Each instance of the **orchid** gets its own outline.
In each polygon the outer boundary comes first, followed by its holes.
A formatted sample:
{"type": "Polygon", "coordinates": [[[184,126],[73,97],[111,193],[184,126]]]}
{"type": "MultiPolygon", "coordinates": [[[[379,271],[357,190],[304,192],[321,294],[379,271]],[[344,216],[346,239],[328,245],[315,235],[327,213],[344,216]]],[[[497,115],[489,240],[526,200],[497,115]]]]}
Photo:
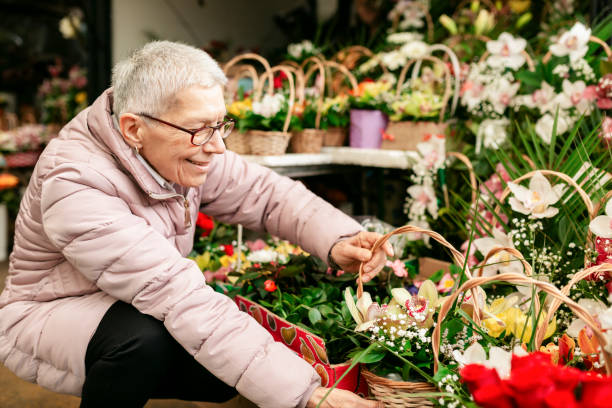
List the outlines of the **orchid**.
{"type": "MultiPolygon", "coordinates": [[[[597,318],[601,314],[605,312],[607,308],[605,304],[599,300],[589,299],[583,298],[578,301],[578,304],[588,311],[590,315],[597,318]]],[[[570,336],[578,339],[580,331],[586,327],[586,323],[582,319],[576,318],[570,324],[565,332],[570,336]]]]}
{"type": "Polygon", "coordinates": [[[536,172],[530,181],[529,188],[510,182],[507,184],[514,196],[509,199],[510,207],[515,211],[527,215],[531,218],[549,218],[555,216],[559,210],[554,207],[548,207],[557,202],[562,196],[565,190],[565,184],[561,183],[551,187],[551,185],[541,172],[536,172]]]}
{"type": "Polygon", "coordinates": [[[423,213],[426,208],[432,217],[437,218],[438,214],[438,207],[437,200],[434,189],[431,185],[412,185],[407,190],[408,194],[414,199],[410,213],[423,213]]]}
{"type": "Polygon", "coordinates": [[[404,288],[395,288],[391,290],[393,298],[386,310],[386,315],[390,317],[394,320],[401,315],[407,313],[406,323],[415,322],[419,327],[426,328],[430,328],[434,325],[433,315],[439,303],[438,296],[438,292],[434,283],[426,279],[420,287],[417,295],[413,295],[404,288]]]}
{"type": "MultiPolygon", "coordinates": [[[[536,122],[535,129],[536,134],[542,139],[544,143],[549,144],[551,143],[552,139],[553,130],[555,119],[552,115],[547,113],[543,116],[536,122]]],[[[564,133],[568,130],[571,125],[570,120],[561,110],[557,116],[556,134],[559,135],[564,133]]]]}
{"type": "Polygon", "coordinates": [[[487,49],[491,54],[487,59],[487,63],[492,67],[503,68],[507,67],[516,70],[522,66],[525,62],[525,58],[522,54],[526,46],[526,40],[522,38],[517,38],[506,32],[500,34],[497,41],[488,41],[486,45],[487,49]]]}
{"type": "Polygon", "coordinates": [[[421,158],[420,162],[415,165],[415,172],[422,169],[430,171],[436,171],[440,168],[443,167],[446,156],[445,143],[445,139],[444,135],[434,135],[436,136],[431,136],[424,142],[417,144],[417,150],[421,158]]]}
{"type": "Polygon", "coordinates": [[[578,21],[571,29],[571,30],[563,34],[555,44],[551,45],[549,49],[553,55],[560,57],[567,55],[569,55],[570,61],[574,61],[585,56],[588,50],[588,44],[591,34],[591,30],[578,21]]]}
{"type": "Polygon", "coordinates": [[[528,95],[517,97],[516,103],[532,108],[538,108],[541,113],[549,112],[554,113],[556,110],[557,105],[555,89],[551,85],[544,81],[542,81],[539,89],[535,91],[530,95],[528,95]]]}
{"type": "Polygon", "coordinates": [[[405,264],[400,260],[398,259],[394,261],[387,260],[386,264],[384,265],[392,269],[395,275],[399,277],[404,277],[408,276],[408,273],[406,269],[405,264]]]}
{"type": "MultiPolygon", "coordinates": [[[[511,272],[516,273],[523,273],[523,266],[516,257],[505,251],[501,251],[489,258],[487,265],[483,266],[481,275],[486,277],[495,275],[499,273],[511,272]]],[[[486,257],[492,249],[501,248],[514,248],[512,237],[497,229],[492,230],[493,237],[487,237],[475,239],[473,243],[476,248],[486,257]]]]}
{"type": "Polygon", "coordinates": [[[470,364],[480,364],[496,370],[501,379],[507,378],[510,376],[512,355],[523,356],[529,354],[519,346],[515,346],[513,352],[507,351],[499,347],[491,347],[489,351],[489,358],[488,360],[486,352],[480,343],[476,342],[468,347],[462,354],[457,349],[453,353],[454,359],[458,362],[460,367],[463,367],[470,364]]]}
{"type": "Polygon", "coordinates": [[[481,144],[486,148],[496,149],[501,147],[507,139],[506,127],[510,124],[510,120],[506,117],[499,119],[485,119],[479,126],[477,134],[477,153],[479,153],[481,144]]]}
{"type": "Polygon", "coordinates": [[[585,82],[580,80],[573,83],[566,79],[563,82],[563,93],[558,95],[556,99],[561,108],[566,109],[574,107],[577,111],[581,115],[590,113],[594,105],[585,98],[585,92],[588,92],[585,82]]]}
{"type": "Polygon", "coordinates": [[[592,233],[601,238],[610,239],[612,238],[612,199],[607,202],[605,209],[605,215],[601,215],[596,217],[590,222],[589,227],[592,233]]]}
{"type": "Polygon", "coordinates": [[[520,86],[520,82],[511,83],[507,78],[503,77],[486,86],[486,94],[488,99],[491,104],[494,111],[499,114],[503,114],[506,108],[510,105],[520,86]]]}
{"type": "Polygon", "coordinates": [[[367,330],[374,325],[375,320],[382,316],[384,313],[384,307],[381,307],[372,301],[371,296],[368,292],[363,292],[362,296],[355,302],[350,288],[346,288],[344,295],[345,301],[350,312],[357,325],[355,331],[359,332],[367,330]]]}

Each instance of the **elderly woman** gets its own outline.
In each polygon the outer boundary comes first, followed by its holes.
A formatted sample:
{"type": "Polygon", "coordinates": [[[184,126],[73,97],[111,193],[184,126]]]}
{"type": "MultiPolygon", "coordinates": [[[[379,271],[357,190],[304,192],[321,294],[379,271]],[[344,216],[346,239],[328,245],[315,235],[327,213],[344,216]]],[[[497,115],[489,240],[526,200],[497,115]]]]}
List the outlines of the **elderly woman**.
{"type": "MultiPolygon", "coordinates": [[[[0,361],[19,376],[53,390],[82,396],[82,407],[142,407],[149,398],[173,398],[218,402],[230,399],[238,392],[261,407],[315,407],[326,394],[314,369],[279,342],[225,296],[210,289],[196,263],[184,257],[191,251],[198,208],[224,222],[244,224],[248,228],[264,230],[302,245],[304,249],[350,272],[364,261],[368,279],[377,274],[392,251],[389,245],[373,254],[369,249],[379,235],[362,231],[356,222],[314,195],[301,184],[245,161],[225,148],[222,139],[231,132],[232,123],[225,119],[223,87],[227,80],[217,64],[202,50],[171,42],[152,42],[113,69],[113,86],[69,123],[42,153],[22,201],[16,224],[15,240],[6,287],[0,297],[0,361]]],[[[372,407],[377,405],[346,391],[334,390],[323,403],[323,407],[372,407]]]]}

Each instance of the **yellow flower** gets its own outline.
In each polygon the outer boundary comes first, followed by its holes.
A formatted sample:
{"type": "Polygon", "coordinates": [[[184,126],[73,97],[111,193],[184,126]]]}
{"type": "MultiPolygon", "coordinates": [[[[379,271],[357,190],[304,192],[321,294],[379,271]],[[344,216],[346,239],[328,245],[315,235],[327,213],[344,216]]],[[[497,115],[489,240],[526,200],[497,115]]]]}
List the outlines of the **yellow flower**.
{"type": "Polygon", "coordinates": [[[211,256],[209,252],[205,252],[204,254],[198,255],[194,258],[194,260],[198,266],[202,271],[206,269],[208,266],[210,262],[211,256]]]}
{"type": "Polygon", "coordinates": [[[220,259],[219,257],[219,261],[223,268],[224,267],[229,267],[234,261],[233,257],[231,257],[227,255],[223,255],[220,259]]]}
{"type": "Polygon", "coordinates": [[[509,4],[511,11],[518,14],[522,13],[530,8],[531,4],[531,0],[509,0],[509,4]]]}
{"type": "Polygon", "coordinates": [[[75,95],[75,101],[79,104],[84,104],[87,100],[87,93],[85,92],[80,92],[75,95]]]}
{"type": "Polygon", "coordinates": [[[236,101],[227,107],[228,113],[239,118],[243,118],[246,114],[247,111],[252,110],[252,101],[249,97],[241,101],[236,101]]]}

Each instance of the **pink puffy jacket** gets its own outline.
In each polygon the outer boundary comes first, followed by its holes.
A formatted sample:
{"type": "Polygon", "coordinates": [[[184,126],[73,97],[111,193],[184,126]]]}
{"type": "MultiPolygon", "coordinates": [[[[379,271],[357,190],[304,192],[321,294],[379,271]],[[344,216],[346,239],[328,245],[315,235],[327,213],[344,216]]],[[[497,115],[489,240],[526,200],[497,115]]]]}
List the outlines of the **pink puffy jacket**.
{"type": "Polygon", "coordinates": [[[145,168],[113,126],[111,117],[112,93],[109,89],[67,125],[43,152],[24,196],[16,223],[15,242],[5,289],[0,296],[0,361],[22,378],[58,392],[80,395],[85,376],[84,357],[88,343],[106,310],[117,299],[130,303],[142,312],[161,320],[174,338],[208,370],[261,407],[303,407],[319,382],[319,377],[311,366],[270,336],[254,319],[239,311],[231,299],[210,289],[196,263],[184,257],[191,251],[198,209],[224,222],[242,224],[251,229],[263,230],[300,244],[307,251],[325,259],[331,247],[339,238],[359,232],[359,225],[298,183],[257,165],[247,163],[232,152],[214,156],[206,183],[199,188],[188,189],[179,187],[176,194],[162,188],[145,168]]]}

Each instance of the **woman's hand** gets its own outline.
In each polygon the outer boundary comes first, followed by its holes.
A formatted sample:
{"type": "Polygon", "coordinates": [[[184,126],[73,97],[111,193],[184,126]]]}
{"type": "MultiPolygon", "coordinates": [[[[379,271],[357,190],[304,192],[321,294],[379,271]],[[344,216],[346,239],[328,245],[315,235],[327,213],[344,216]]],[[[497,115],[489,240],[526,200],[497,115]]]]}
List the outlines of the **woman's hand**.
{"type": "Polygon", "coordinates": [[[362,278],[365,283],[377,275],[384,266],[386,262],[386,256],[394,256],[393,249],[388,241],[372,254],[370,250],[374,244],[383,235],[373,232],[367,232],[363,231],[358,234],[335,244],[331,251],[331,256],[334,262],[346,272],[356,273],[359,269],[359,265],[363,262],[367,262],[364,266],[364,274],[362,278]]]}
{"type": "MultiPolygon", "coordinates": [[[[368,400],[364,399],[349,391],[338,389],[333,389],[321,404],[319,408],[344,408],[348,407],[357,408],[382,408],[382,403],[377,401],[368,400]]],[[[315,408],[323,399],[329,390],[328,388],[318,387],[313,393],[305,408],[315,408]]]]}

